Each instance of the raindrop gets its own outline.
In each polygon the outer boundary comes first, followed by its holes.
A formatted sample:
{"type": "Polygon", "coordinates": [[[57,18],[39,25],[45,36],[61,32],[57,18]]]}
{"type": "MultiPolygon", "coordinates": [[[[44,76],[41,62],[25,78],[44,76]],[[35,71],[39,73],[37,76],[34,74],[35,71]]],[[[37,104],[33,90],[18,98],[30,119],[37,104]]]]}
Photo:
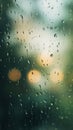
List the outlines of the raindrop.
{"type": "Polygon", "coordinates": [[[42,29],[45,31],[45,30],[44,26],[42,29]]]}
{"type": "Polygon", "coordinates": [[[20,102],[22,102],[22,99],[19,99],[20,102]]]}
{"type": "Polygon", "coordinates": [[[28,100],[30,100],[30,97],[28,97],[28,100]]]}
{"type": "Polygon", "coordinates": [[[13,95],[9,94],[9,97],[12,98],[12,96],[13,95]]]}
{"type": "Polygon", "coordinates": [[[55,32],[54,37],[57,37],[57,34],[55,32]]]}
{"type": "Polygon", "coordinates": [[[21,96],[19,93],[18,95],[19,99],[21,96]]]}
{"type": "Polygon", "coordinates": [[[44,113],[42,109],[41,112],[42,115],[44,113]]]}
{"type": "Polygon", "coordinates": [[[51,103],[51,106],[53,106],[53,103],[51,103]]]}
{"type": "Polygon", "coordinates": [[[63,20],[60,22],[65,23],[65,21],[63,20]]]}
{"type": "Polygon", "coordinates": [[[41,89],[41,85],[39,84],[40,89],[41,89]]]}
{"type": "Polygon", "coordinates": [[[0,62],[2,62],[2,59],[0,59],[0,62]]]}
{"type": "Polygon", "coordinates": [[[50,54],[50,57],[53,57],[53,54],[50,54]]]}
{"type": "Polygon", "coordinates": [[[10,36],[7,36],[7,39],[10,39],[10,36]]]}
{"type": "Polygon", "coordinates": [[[56,107],[56,110],[59,110],[59,107],[56,107]]]}
{"type": "Polygon", "coordinates": [[[7,51],[7,56],[9,56],[9,53],[7,51]]]}
{"type": "Polygon", "coordinates": [[[22,20],[23,23],[23,15],[20,15],[20,16],[22,20]]]}
{"type": "Polygon", "coordinates": [[[65,118],[62,116],[59,118],[62,120],[65,118]]]}
{"type": "Polygon", "coordinates": [[[28,61],[27,61],[29,65],[30,63],[29,59],[28,61]]]}
{"type": "Polygon", "coordinates": [[[22,107],[22,103],[20,103],[21,108],[22,107]]]}
{"type": "Polygon", "coordinates": [[[51,107],[49,107],[49,110],[51,110],[51,107]]]}
{"type": "Polygon", "coordinates": [[[6,44],[8,47],[10,43],[8,42],[6,44]]]}
{"type": "Polygon", "coordinates": [[[26,110],[25,115],[28,115],[28,112],[26,110]]]}
{"type": "Polygon", "coordinates": [[[47,104],[47,101],[45,100],[43,100],[43,103],[47,104]]]}
{"type": "Polygon", "coordinates": [[[11,102],[10,104],[11,108],[13,106],[11,102]]]}

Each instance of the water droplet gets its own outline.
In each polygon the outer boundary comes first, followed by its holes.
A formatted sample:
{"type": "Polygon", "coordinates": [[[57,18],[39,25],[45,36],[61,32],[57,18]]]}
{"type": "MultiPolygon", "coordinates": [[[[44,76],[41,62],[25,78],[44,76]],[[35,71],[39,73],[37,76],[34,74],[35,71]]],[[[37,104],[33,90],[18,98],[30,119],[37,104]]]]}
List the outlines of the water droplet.
{"type": "Polygon", "coordinates": [[[0,62],[2,62],[2,59],[0,59],[0,62]]]}
{"type": "Polygon", "coordinates": [[[28,61],[27,61],[29,65],[30,63],[29,59],[28,61]]]}
{"type": "Polygon", "coordinates": [[[9,53],[7,51],[7,56],[9,56],[9,53]]]}
{"type": "Polygon", "coordinates": [[[21,97],[19,93],[18,95],[19,99],[21,97]]]}
{"type": "Polygon", "coordinates": [[[20,103],[21,108],[22,107],[22,103],[20,103]]]}
{"type": "Polygon", "coordinates": [[[11,106],[13,106],[11,102],[10,105],[11,106]]]}
{"type": "Polygon", "coordinates": [[[41,112],[42,115],[44,113],[42,109],[41,112]]]}
{"type": "Polygon", "coordinates": [[[53,106],[53,103],[51,103],[51,106],[53,106]]]}
{"type": "Polygon", "coordinates": [[[47,101],[45,100],[43,100],[43,103],[47,104],[47,101]]]}
{"type": "Polygon", "coordinates": [[[26,110],[25,115],[28,115],[28,112],[26,110]]]}
{"type": "Polygon", "coordinates": [[[50,54],[50,57],[53,57],[53,54],[50,54]]]}

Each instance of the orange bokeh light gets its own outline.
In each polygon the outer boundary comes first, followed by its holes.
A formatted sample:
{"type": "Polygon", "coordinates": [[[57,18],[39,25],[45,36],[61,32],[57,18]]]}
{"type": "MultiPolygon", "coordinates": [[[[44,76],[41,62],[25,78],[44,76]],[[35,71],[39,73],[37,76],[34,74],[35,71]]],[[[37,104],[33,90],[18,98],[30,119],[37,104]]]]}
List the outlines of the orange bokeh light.
{"type": "Polygon", "coordinates": [[[53,70],[50,74],[50,78],[53,83],[58,83],[62,81],[63,81],[64,75],[64,74],[61,70],[56,68],[56,69],[53,70]]]}
{"type": "Polygon", "coordinates": [[[38,83],[40,81],[41,75],[39,71],[34,69],[34,70],[29,71],[28,75],[27,76],[29,82],[33,84],[38,83]]]}
{"type": "Polygon", "coordinates": [[[15,82],[19,80],[20,80],[21,76],[21,73],[18,69],[15,68],[11,69],[8,73],[8,77],[11,81],[15,82]]]}

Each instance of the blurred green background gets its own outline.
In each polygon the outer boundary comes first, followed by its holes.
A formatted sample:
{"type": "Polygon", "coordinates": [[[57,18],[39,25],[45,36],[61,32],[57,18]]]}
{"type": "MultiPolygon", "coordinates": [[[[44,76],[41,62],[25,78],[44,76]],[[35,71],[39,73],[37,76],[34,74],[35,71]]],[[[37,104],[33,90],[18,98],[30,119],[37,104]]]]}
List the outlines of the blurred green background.
{"type": "Polygon", "coordinates": [[[73,37],[72,39],[73,31],[73,1],[63,0],[0,0],[0,129],[3,130],[73,130],[73,62],[72,64],[73,56],[73,37]]]}

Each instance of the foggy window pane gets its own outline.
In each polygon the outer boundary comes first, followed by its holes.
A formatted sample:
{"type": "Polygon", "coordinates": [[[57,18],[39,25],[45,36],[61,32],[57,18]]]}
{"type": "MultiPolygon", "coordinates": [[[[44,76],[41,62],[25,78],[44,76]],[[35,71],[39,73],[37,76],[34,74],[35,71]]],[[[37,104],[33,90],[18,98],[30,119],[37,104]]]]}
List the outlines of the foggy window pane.
{"type": "Polygon", "coordinates": [[[9,0],[5,1],[0,0],[0,129],[3,130],[61,130],[73,130],[73,62],[72,64],[73,56],[73,1],[61,0],[9,0]]]}

